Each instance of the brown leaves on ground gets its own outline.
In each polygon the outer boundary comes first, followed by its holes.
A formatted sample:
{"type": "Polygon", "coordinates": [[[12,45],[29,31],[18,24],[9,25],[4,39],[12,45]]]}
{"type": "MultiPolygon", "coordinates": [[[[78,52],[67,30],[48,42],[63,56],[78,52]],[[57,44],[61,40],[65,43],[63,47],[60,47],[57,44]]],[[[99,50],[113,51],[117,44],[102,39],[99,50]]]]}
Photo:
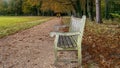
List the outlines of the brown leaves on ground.
{"type": "MultiPolygon", "coordinates": [[[[120,23],[116,24],[117,25],[112,25],[112,23],[108,25],[107,23],[107,25],[103,24],[99,24],[91,23],[88,22],[86,25],[85,31],[83,39],[83,44],[82,49],[83,47],[82,53],[83,51],[82,55],[83,53],[83,64],[85,68],[92,67],[93,64],[93,66],[97,65],[99,67],[97,68],[116,68],[120,68],[120,28],[116,27],[108,27],[111,26],[118,26],[120,23]]],[[[96,68],[98,67],[94,67],[95,68],[96,68]]]]}

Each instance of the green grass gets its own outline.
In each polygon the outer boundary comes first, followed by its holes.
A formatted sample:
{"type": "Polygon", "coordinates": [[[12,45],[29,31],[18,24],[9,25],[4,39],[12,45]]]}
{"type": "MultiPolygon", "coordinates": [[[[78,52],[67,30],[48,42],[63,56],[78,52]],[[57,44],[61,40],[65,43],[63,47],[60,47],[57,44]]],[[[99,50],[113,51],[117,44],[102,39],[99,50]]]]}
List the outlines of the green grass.
{"type": "Polygon", "coordinates": [[[51,19],[51,17],[41,17],[27,16],[0,16],[0,38],[1,38],[8,35],[12,34],[21,30],[23,30],[29,28],[30,28],[43,22],[47,21],[51,19]]]}

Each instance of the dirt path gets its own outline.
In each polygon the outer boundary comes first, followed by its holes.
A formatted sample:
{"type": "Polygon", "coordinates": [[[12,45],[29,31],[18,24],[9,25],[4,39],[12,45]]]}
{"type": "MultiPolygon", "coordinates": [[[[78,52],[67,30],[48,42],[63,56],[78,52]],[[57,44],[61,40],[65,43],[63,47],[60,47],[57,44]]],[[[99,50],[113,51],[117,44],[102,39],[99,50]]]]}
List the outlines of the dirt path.
{"type": "Polygon", "coordinates": [[[56,18],[54,19],[49,21],[41,24],[32,28],[19,32],[13,35],[11,35],[7,37],[0,39],[0,68],[54,68],[54,64],[53,66],[54,60],[53,43],[53,39],[51,37],[50,39],[49,33],[53,30],[53,26],[56,24],[59,24],[60,20],[56,18]]]}

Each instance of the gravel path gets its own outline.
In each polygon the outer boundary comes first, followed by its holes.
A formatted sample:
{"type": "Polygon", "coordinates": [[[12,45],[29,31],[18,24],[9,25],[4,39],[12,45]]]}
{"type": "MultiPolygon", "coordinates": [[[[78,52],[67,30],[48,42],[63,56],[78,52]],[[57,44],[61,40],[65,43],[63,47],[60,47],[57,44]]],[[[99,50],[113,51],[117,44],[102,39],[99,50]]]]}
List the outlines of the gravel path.
{"type": "Polygon", "coordinates": [[[0,68],[55,68],[53,64],[54,63],[54,59],[53,44],[53,40],[55,39],[51,38],[50,39],[49,33],[53,30],[53,26],[57,24],[59,24],[60,20],[57,18],[55,18],[47,22],[41,24],[32,28],[22,31],[19,32],[13,35],[8,36],[4,38],[0,39],[0,68]]]}

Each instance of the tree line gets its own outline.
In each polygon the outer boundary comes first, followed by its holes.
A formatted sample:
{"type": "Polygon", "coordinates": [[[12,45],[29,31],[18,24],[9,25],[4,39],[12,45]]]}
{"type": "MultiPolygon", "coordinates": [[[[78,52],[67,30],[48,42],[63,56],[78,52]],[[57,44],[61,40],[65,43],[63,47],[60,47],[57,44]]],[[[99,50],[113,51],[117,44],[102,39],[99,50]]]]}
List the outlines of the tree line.
{"type": "Polygon", "coordinates": [[[14,16],[21,15],[30,15],[34,16],[32,15],[39,16],[52,16],[56,14],[56,13],[60,13],[64,15],[73,15],[77,17],[82,17],[80,16],[85,15],[92,21],[94,21],[94,18],[96,18],[96,20],[99,24],[100,23],[102,22],[102,18],[107,18],[105,19],[113,18],[113,16],[115,17],[119,17],[120,13],[120,7],[117,6],[120,6],[120,0],[0,0],[0,15],[16,15],[14,16]]]}

